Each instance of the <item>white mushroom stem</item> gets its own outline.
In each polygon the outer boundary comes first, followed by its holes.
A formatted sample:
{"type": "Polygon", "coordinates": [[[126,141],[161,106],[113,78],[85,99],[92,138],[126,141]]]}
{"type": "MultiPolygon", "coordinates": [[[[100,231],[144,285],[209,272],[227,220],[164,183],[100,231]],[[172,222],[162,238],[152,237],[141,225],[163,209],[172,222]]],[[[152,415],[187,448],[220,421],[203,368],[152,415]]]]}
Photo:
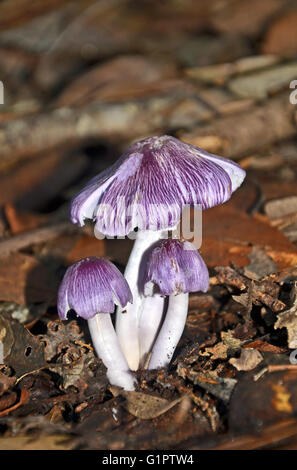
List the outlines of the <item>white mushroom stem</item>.
{"type": "Polygon", "coordinates": [[[165,319],[162,326],[152,350],[152,355],[149,364],[149,369],[155,369],[167,366],[170,362],[179,341],[182,335],[186,322],[188,310],[189,294],[187,293],[183,293],[175,296],[171,295],[169,298],[168,308],[165,319]]]}
{"type": "Polygon", "coordinates": [[[139,231],[127,264],[124,275],[130,287],[133,298],[133,304],[129,304],[124,308],[118,307],[116,315],[116,332],[122,349],[131,370],[137,370],[139,366],[140,354],[140,350],[138,334],[138,327],[140,307],[143,299],[139,292],[140,266],[143,256],[147,249],[160,239],[167,232],[161,231],[139,231]]]}
{"type": "Polygon", "coordinates": [[[128,364],[120,347],[120,345],[111,320],[110,314],[103,313],[99,313],[92,318],[88,320],[88,325],[94,348],[98,356],[103,362],[107,369],[107,377],[112,385],[118,386],[130,391],[135,389],[134,382],[135,384],[135,379],[129,368],[128,364]]]}
{"type": "Polygon", "coordinates": [[[139,330],[140,352],[140,366],[142,367],[145,365],[148,355],[151,351],[158,332],[160,328],[163,315],[165,302],[165,298],[157,294],[152,297],[146,297],[142,303],[140,316],[139,321],[139,330]]]}

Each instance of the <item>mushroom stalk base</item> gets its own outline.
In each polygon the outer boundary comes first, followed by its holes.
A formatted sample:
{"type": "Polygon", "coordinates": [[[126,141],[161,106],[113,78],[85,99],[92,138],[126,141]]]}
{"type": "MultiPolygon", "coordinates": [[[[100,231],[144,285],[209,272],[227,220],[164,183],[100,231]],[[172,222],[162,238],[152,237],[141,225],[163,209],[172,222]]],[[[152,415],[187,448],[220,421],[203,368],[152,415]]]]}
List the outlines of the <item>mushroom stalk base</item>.
{"type": "Polygon", "coordinates": [[[118,386],[130,391],[135,389],[134,382],[135,384],[135,379],[129,368],[128,364],[121,349],[109,314],[99,313],[92,318],[88,320],[88,325],[94,348],[98,356],[103,362],[107,369],[107,377],[112,385],[118,386]]]}
{"type": "Polygon", "coordinates": [[[141,263],[143,256],[147,249],[163,237],[164,231],[139,231],[127,264],[124,275],[130,287],[133,298],[133,304],[129,304],[124,308],[118,307],[116,317],[116,330],[120,345],[131,370],[137,370],[139,366],[140,356],[140,348],[138,334],[139,315],[141,306],[143,299],[139,291],[139,280],[142,275],[141,270],[142,268],[141,263]]]}
{"type": "Polygon", "coordinates": [[[169,298],[168,310],[164,321],[155,343],[153,347],[151,359],[149,363],[149,369],[155,369],[167,366],[171,360],[177,345],[182,335],[185,326],[188,310],[189,293],[183,293],[175,296],[171,295],[169,298]]]}

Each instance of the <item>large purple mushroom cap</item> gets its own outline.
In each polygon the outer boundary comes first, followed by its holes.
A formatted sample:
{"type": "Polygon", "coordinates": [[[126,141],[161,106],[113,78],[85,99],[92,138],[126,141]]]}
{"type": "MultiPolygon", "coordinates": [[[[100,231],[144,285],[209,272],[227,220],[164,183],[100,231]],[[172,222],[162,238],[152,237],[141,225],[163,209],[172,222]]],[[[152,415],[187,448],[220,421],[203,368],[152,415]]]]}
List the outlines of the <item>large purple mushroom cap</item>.
{"type": "Polygon", "coordinates": [[[174,239],[168,239],[160,242],[154,247],[149,255],[144,275],[143,284],[143,292],[145,296],[152,296],[155,292],[165,296],[183,293],[200,291],[206,292],[209,285],[209,277],[208,270],[202,258],[196,249],[194,245],[186,241],[182,242],[174,239]]]}
{"type": "Polygon", "coordinates": [[[62,320],[66,320],[68,311],[72,309],[81,317],[85,319],[91,318],[98,313],[112,313],[116,304],[124,307],[128,302],[132,302],[132,295],[129,286],[127,282],[119,270],[109,261],[103,258],[91,257],[81,260],[69,267],[66,272],[59,289],[58,296],[58,310],[59,316],[62,320]]]}
{"type": "Polygon", "coordinates": [[[238,165],[232,161],[209,153],[198,147],[183,142],[173,137],[165,135],[145,139],[132,144],[115,164],[92,179],[80,193],[71,202],[71,221],[83,226],[85,218],[96,221],[95,231],[110,236],[124,236],[136,228],[143,230],[166,230],[174,227],[179,223],[182,210],[185,205],[191,205],[200,204],[203,210],[226,202],[245,179],[245,171],[238,165]]]}

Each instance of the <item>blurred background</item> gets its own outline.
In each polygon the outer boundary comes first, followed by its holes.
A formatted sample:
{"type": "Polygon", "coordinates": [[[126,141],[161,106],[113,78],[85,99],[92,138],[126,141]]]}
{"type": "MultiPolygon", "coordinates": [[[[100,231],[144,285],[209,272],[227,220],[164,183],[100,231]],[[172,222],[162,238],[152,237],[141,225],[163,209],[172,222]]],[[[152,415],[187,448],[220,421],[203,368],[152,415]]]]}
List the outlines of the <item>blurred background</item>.
{"type": "MultiPolygon", "coordinates": [[[[123,268],[131,247],[130,240],[95,240],[91,225],[80,229],[71,225],[68,218],[70,200],[90,178],[112,164],[132,141],[154,135],[169,134],[212,152],[235,160],[247,170],[247,180],[227,204],[206,211],[203,220],[203,239],[201,253],[209,268],[234,265],[246,270],[253,279],[281,270],[296,270],[297,262],[297,133],[297,0],[291,0],[99,0],[0,0],[0,11],[0,121],[0,311],[13,316],[33,334],[45,334],[47,322],[56,320],[56,291],[66,266],[86,256],[107,256],[123,268]]],[[[17,370],[18,379],[38,367],[34,364],[17,370]]],[[[9,425],[0,421],[0,431],[8,433],[9,425]]],[[[203,331],[192,321],[193,332],[203,331]]],[[[12,356],[13,365],[19,362],[12,356]]]]}
{"type": "MultiPolygon", "coordinates": [[[[67,223],[70,199],[93,176],[111,164],[132,141],[152,135],[168,133],[212,152],[238,161],[249,172],[245,184],[228,205],[206,212],[203,253],[209,266],[229,264],[232,260],[241,266],[247,263],[248,244],[269,245],[275,253],[274,258],[279,267],[296,264],[296,258],[291,259],[285,254],[294,248],[279,237],[280,251],[274,234],[265,238],[263,222],[279,227],[291,243],[297,240],[296,210],[296,178],[297,156],[296,142],[297,62],[297,0],[172,0],[168,1],[104,0],[43,0],[2,0],[0,4],[0,77],[3,87],[3,102],[0,106],[0,235],[3,239],[44,226],[53,225],[50,231],[40,232],[0,245],[0,253],[5,254],[25,249],[34,242],[45,242],[63,234],[49,251],[51,257],[57,257],[66,264],[89,254],[98,254],[98,244],[88,231],[64,236],[64,232],[71,229],[67,223]],[[246,214],[256,214],[258,224],[251,232],[246,214]],[[242,250],[230,250],[230,239],[239,240],[242,250]],[[268,200],[287,197],[281,204],[265,207],[268,200]],[[217,216],[226,222],[218,238],[217,216]],[[235,233],[229,237],[230,225],[235,233]]],[[[119,247],[114,243],[112,256],[116,261],[124,263],[131,246],[128,241],[119,247]]],[[[100,247],[109,255],[107,242],[100,247]]]]}

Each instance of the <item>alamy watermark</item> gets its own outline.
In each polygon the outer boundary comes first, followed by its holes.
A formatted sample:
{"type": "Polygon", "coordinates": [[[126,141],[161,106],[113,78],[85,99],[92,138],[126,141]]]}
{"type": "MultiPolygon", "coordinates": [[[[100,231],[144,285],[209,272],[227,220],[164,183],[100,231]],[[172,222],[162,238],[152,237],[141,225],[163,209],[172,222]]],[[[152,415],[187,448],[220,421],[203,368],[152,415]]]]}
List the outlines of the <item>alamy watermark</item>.
{"type": "Polygon", "coordinates": [[[289,87],[292,89],[295,89],[290,93],[290,97],[289,99],[291,104],[295,105],[296,103],[297,105],[297,80],[292,80],[290,83],[289,87]]]}
{"type": "Polygon", "coordinates": [[[4,346],[2,341],[0,339],[0,365],[4,363],[4,346]]]}
{"type": "Polygon", "coordinates": [[[123,197],[118,197],[115,204],[99,204],[96,213],[96,219],[100,221],[103,227],[105,219],[108,223],[109,227],[114,225],[114,236],[106,235],[95,227],[95,234],[96,238],[101,239],[126,238],[120,233],[125,233],[130,240],[136,240],[138,232],[134,230],[135,225],[140,232],[150,231],[161,231],[160,239],[166,239],[170,238],[186,240],[192,243],[196,249],[200,249],[202,242],[202,206],[199,204],[190,205],[186,204],[180,215],[180,207],[176,205],[151,204],[143,205],[139,203],[134,203],[127,207],[123,197]],[[179,220],[179,224],[174,224],[173,221],[179,220]],[[165,231],[161,227],[166,227],[165,231]]]}
{"type": "Polygon", "coordinates": [[[297,363],[297,349],[296,349],[294,350],[290,353],[290,354],[289,358],[290,362],[292,365],[296,365],[297,363]]]}
{"type": "Polygon", "coordinates": [[[2,81],[0,81],[0,104],[4,104],[4,86],[2,81]]]}

